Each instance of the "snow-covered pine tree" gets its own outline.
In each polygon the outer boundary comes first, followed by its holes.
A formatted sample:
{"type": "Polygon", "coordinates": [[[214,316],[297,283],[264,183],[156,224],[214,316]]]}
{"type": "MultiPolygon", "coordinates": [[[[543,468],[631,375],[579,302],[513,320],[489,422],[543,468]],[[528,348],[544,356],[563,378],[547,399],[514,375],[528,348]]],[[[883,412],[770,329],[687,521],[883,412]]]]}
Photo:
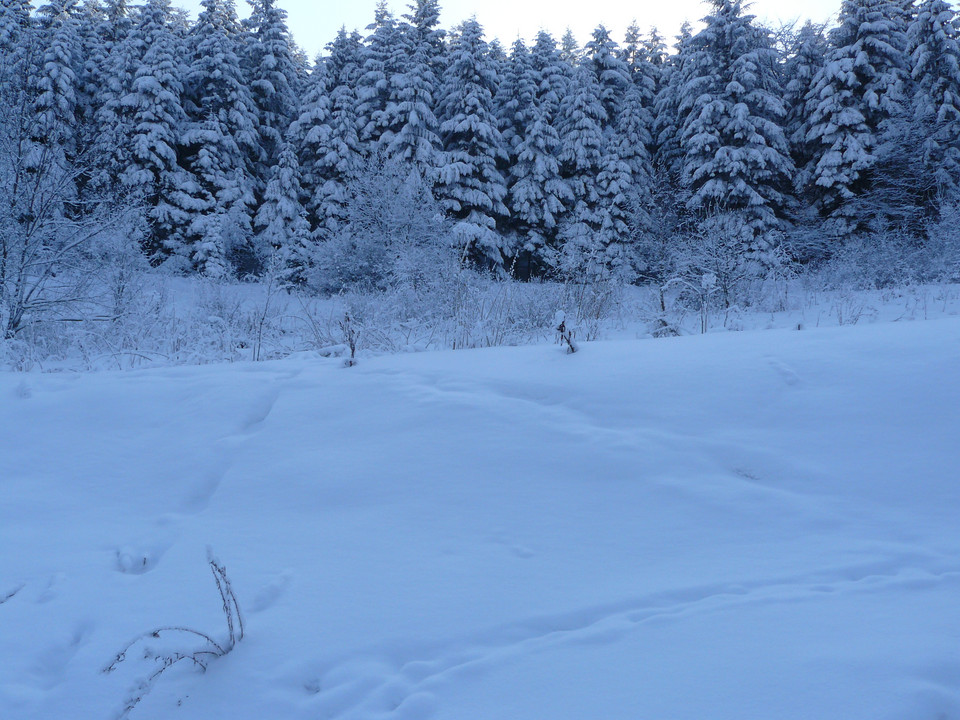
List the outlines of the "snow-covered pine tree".
{"type": "Polygon", "coordinates": [[[516,148],[525,128],[531,121],[531,109],[537,98],[538,82],[534,75],[529,52],[524,42],[518,38],[511,48],[511,52],[498,86],[496,95],[494,99],[499,127],[505,145],[510,156],[509,163],[513,164],[516,158],[516,148]]]}
{"type": "Polygon", "coordinates": [[[137,67],[146,50],[142,36],[133,33],[134,25],[125,0],[106,0],[104,8],[105,21],[99,33],[102,39],[105,56],[102,65],[94,104],[93,133],[96,146],[97,174],[92,183],[108,192],[118,193],[119,178],[130,162],[133,127],[133,108],[123,105],[123,100],[130,92],[137,67]]]}
{"type": "MultiPolygon", "coordinates": [[[[326,83],[332,88],[341,85],[350,85],[354,90],[362,73],[362,64],[364,60],[364,51],[362,38],[359,33],[355,31],[348,33],[345,27],[339,30],[334,40],[329,43],[326,47],[328,54],[323,63],[327,77],[326,83]]],[[[315,62],[314,69],[318,66],[315,62]]]]}
{"type": "MultiPolygon", "coordinates": [[[[103,83],[107,57],[106,33],[107,19],[105,9],[100,0],[88,0],[77,9],[76,18],[78,45],[77,84],[77,103],[75,109],[75,140],[79,154],[87,154],[97,140],[95,118],[100,92],[100,87],[103,83]]],[[[90,178],[84,177],[80,185],[86,185],[90,178]]]]}
{"type": "Polygon", "coordinates": [[[703,220],[719,214],[742,225],[744,232],[736,232],[746,257],[765,265],[772,261],[773,232],[781,228],[793,171],[788,144],[781,125],[784,113],[777,67],[777,59],[767,32],[752,24],[753,17],[742,12],[740,0],[713,0],[714,12],[705,18],[705,28],[691,39],[690,71],[679,106],[680,113],[687,118],[680,134],[684,156],[684,176],[691,192],[689,207],[703,220]]]}
{"type": "Polygon", "coordinates": [[[248,30],[244,56],[249,89],[256,107],[259,138],[259,151],[252,164],[254,176],[261,184],[257,191],[262,192],[262,183],[277,163],[287,129],[297,113],[300,74],[298,65],[294,58],[293,47],[286,21],[287,13],[277,5],[276,0],[248,0],[251,7],[251,16],[243,23],[248,30]]]}
{"type": "Polygon", "coordinates": [[[30,0],[0,0],[0,49],[3,53],[0,57],[0,62],[5,62],[15,53],[16,49],[23,46],[23,41],[31,28],[30,14],[31,10],[30,0]]]}
{"type": "Polygon", "coordinates": [[[233,0],[201,0],[203,8],[191,32],[190,42],[193,52],[185,83],[185,103],[189,121],[181,141],[181,163],[197,180],[201,191],[197,206],[191,214],[192,236],[200,246],[188,250],[198,269],[211,277],[227,272],[233,252],[245,255],[251,236],[251,208],[254,203],[254,182],[247,164],[256,153],[259,140],[255,107],[243,74],[239,52],[240,27],[233,0]]]}
{"type": "Polygon", "coordinates": [[[297,146],[301,169],[302,185],[305,196],[304,204],[314,241],[324,241],[336,236],[344,227],[350,186],[357,177],[361,165],[360,150],[355,113],[356,99],[351,82],[337,82],[336,76],[349,77],[356,72],[356,64],[343,55],[353,53],[349,45],[335,41],[329,47],[331,54],[325,61],[319,59],[311,76],[304,99],[301,115],[291,128],[291,139],[297,146]]]}
{"type": "Polygon", "coordinates": [[[406,68],[406,50],[401,31],[393,14],[388,8],[385,0],[379,0],[376,9],[374,22],[367,28],[372,30],[364,50],[360,77],[357,84],[357,114],[363,151],[367,157],[387,149],[400,128],[400,122],[396,114],[396,105],[390,102],[398,96],[398,90],[395,84],[396,79],[406,68]]]}
{"type": "Polygon", "coordinates": [[[637,98],[646,117],[647,131],[651,136],[646,147],[649,152],[652,139],[655,97],[658,91],[665,50],[662,46],[662,42],[656,35],[641,44],[638,30],[635,25],[628,29],[627,43],[621,52],[631,80],[637,91],[637,98]]]}
{"type": "Polygon", "coordinates": [[[281,150],[279,158],[264,192],[264,200],[257,213],[254,222],[259,253],[263,256],[263,266],[270,266],[270,257],[274,258],[273,266],[285,283],[297,284],[303,282],[310,258],[309,228],[305,211],[300,201],[302,193],[296,151],[287,143],[281,150]]]}
{"type": "MultiPolygon", "coordinates": [[[[319,55],[305,85],[298,118],[292,123],[288,132],[288,140],[297,153],[301,185],[304,196],[303,204],[312,234],[322,225],[317,191],[327,179],[329,172],[326,159],[331,143],[330,111],[331,107],[330,90],[335,82],[335,73],[329,61],[319,55]]],[[[341,35],[346,36],[345,30],[341,35]]]]}
{"type": "Polygon", "coordinates": [[[547,122],[553,123],[557,115],[561,100],[566,95],[570,82],[572,67],[563,60],[557,46],[556,42],[550,34],[541,30],[538,34],[531,52],[531,65],[539,80],[537,99],[539,107],[547,122]]]}
{"type": "Polygon", "coordinates": [[[561,38],[560,45],[560,58],[570,66],[574,66],[579,65],[582,55],[582,50],[572,30],[568,27],[561,38]]]}
{"type": "Polygon", "coordinates": [[[960,203],[960,21],[955,10],[945,0],[926,0],[918,7],[917,16],[909,31],[910,43],[914,48],[912,58],[912,75],[915,85],[913,120],[922,138],[923,166],[932,180],[929,184],[933,196],[926,199],[931,210],[938,210],[942,204],[960,203]]]}
{"type": "Polygon", "coordinates": [[[493,70],[496,77],[497,87],[505,72],[509,60],[507,52],[499,40],[495,38],[489,42],[487,49],[487,55],[488,61],[493,70]]]}
{"type": "Polygon", "coordinates": [[[807,97],[808,140],[813,157],[802,170],[800,180],[822,215],[832,219],[836,232],[841,234],[857,227],[856,208],[852,200],[868,191],[871,186],[871,172],[879,161],[878,148],[892,121],[903,114],[906,57],[901,10],[892,0],[844,0],[840,16],[840,26],[831,33],[832,49],[823,68],[816,74],[807,97]]]}
{"type": "Polygon", "coordinates": [[[34,53],[37,43],[35,29],[31,20],[31,8],[29,0],[0,0],[0,91],[4,91],[4,99],[15,106],[25,100],[31,72],[31,65],[35,60],[34,53]]]}
{"type": "Polygon", "coordinates": [[[185,73],[180,61],[184,54],[169,26],[169,0],[148,0],[140,11],[138,22],[131,34],[131,42],[146,48],[142,60],[136,71],[130,90],[120,102],[131,121],[130,154],[120,179],[131,196],[142,198],[150,228],[143,248],[155,263],[174,255],[185,256],[183,232],[188,222],[191,211],[197,208],[196,195],[200,192],[197,183],[178,164],[179,141],[186,125],[186,115],[182,106],[182,79],[185,73]]]}
{"type": "Polygon", "coordinates": [[[419,0],[409,8],[413,11],[405,17],[409,24],[402,27],[407,54],[403,70],[394,76],[388,115],[396,119],[397,129],[386,148],[387,156],[393,159],[415,164],[432,184],[440,158],[440,143],[438,123],[434,112],[437,83],[436,70],[439,66],[443,43],[443,31],[438,29],[439,11],[437,0],[419,0]]]}
{"type": "Polygon", "coordinates": [[[816,75],[822,70],[829,49],[823,27],[807,21],[796,35],[793,46],[783,65],[783,70],[786,81],[784,87],[784,102],[786,113],[784,120],[784,130],[791,147],[791,155],[796,167],[803,168],[811,161],[812,153],[807,137],[809,131],[807,112],[807,98],[816,75]]]}
{"type": "Polygon", "coordinates": [[[599,191],[599,177],[610,159],[604,137],[603,128],[608,119],[600,98],[601,89],[592,68],[584,65],[575,70],[570,89],[561,102],[558,121],[561,142],[560,161],[561,175],[568,185],[572,195],[569,212],[564,215],[560,232],[563,245],[561,251],[561,269],[568,275],[599,272],[602,267],[601,250],[596,232],[604,223],[604,212],[599,191]]]}
{"type": "Polygon", "coordinates": [[[35,117],[32,139],[47,152],[57,153],[58,163],[65,168],[71,164],[76,151],[75,133],[78,90],[77,68],[82,64],[80,60],[80,44],[77,29],[77,21],[73,14],[77,0],[53,0],[38,9],[39,22],[38,29],[42,51],[35,71],[33,108],[35,117]]]}
{"type": "Polygon", "coordinates": [[[640,30],[635,17],[626,29],[623,44],[620,48],[619,57],[631,70],[637,66],[644,58],[642,44],[642,38],[640,30]]]}
{"type": "Polygon", "coordinates": [[[660,89],[654,100],[652,141],[654,165],[659,181],[670,188],[669,195],[682,205],[686,191],[682,182],[684,162],[680,136],[690,108],[681,105],[684,87],[690,79],[692,69],[691,60],[694,50],[691,44],[692,32],[690,24],[685,21],[675,44],[676,52],[665,61],[661,74],[660,89]]]}
{"type": "Polygon", "coordinates": [[[653,98],[657,95],[662,87],[665,79],[664,75],[668,58],[667,45],[656,27],[652,27],[648,34],[643,46],[645,65],[643,71],[648,72],[653,84],[653,98]]]}
{"type": "Polygon", "coordinates": [[[548,111],[537,97],[542,78],[534,67],[530,54],[523,42],[518,39],[512,49],[509,68],[500,87],[498,95],[502,132],[509,149],[508,193],[506,201],[510,216],[510,231],[516,239],[513,245],[512,271],[516,276],[524,278],[541,273],[555,264],[556,229],[566,201],[572,199],[569,189],[559,175],[559,136],[551,123],[548,111]]]}
{"type": "Polygon", "coordinates": [[[647,39],[643,42],[635,22],[628,31],[622,56],[627,64],[632,83],[626,94],[618,123],[617,136],[620,147],[618,154],[631,168],[633,190],[631,198],[631,232],[635,241],[649,230],[653,222],[650,212],[653,205],[654,175],[652,156],[655,100],[659,86],[666,49],[654,28],[647,39]]]}
{"type": "Polygon", "coordinates": [[[629,185],[621,184],[621,190],[626,196],[631,244],[635,244],[639,237],[649,232],[654,222],[651,212],[654,204],[654,172],[649,148],[652,142],[650,129],[652,125],[652,113],[644,101],[643,84],[634,81],[628,89],[623,101],[615,133],[608,141],[608,145],[629,170],[629,185]]]}
{"type": "Polygon", "coordinates": [[[445,40],[446,32],[439,27],[440,7],[438,0],[415,0],[407,6],[410,12],[402,17],[408,23],[408,27],[414,31],[418,39],[426,48],[424,53],[427,57],[431,69],[436,76],[444,69],[445,40]]]}
{"type": "Polygon", "coordinates": [[[599,88],[599,97],[605,111],[605,120],[602,126],[606,133],[614,133],[617,126],[621,110],[626,94],[632,83],[630,68],[622,58],[618,45],[612,39],[604,26],[600,25],[593,32],[591,39],[584,48],[583,62],[590,68],[596,77],[599,88]]]}
{"type": "Polygon", "coordinates": [[[446,70],[439,103],[440,129],[445,155],[445,162],[439,173],[436,191],[443,207],[455,222],[454,232],[462,250],[462,256],[480,266],[500,269],[504,262],[502,237],[497,231],[498,222],[506,216],[507,209],[503,201],[507,192],[505,180],[497,165],[507,157],[495,114],[494,98],[497,88],[497,76],[489,58],[481,26],[474,18],[460,25],[451,46],[449,66],[446,70]]]}

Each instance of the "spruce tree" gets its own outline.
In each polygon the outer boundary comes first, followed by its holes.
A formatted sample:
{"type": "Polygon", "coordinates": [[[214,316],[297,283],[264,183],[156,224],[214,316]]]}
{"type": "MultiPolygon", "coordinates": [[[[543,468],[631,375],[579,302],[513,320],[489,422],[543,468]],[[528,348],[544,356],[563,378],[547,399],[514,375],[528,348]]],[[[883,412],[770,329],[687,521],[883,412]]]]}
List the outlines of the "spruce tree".
{"type": "Polygon", "coordinates": [[[80,54],[81,48],[78,35],[76,18],[71,15],[77,0],[55,0],[38,8],[40,41],[43,49],[35,73],[33,106],[35,117],[33,140],[51,152],[57,152],[61,157],[59,161],[65,166],[71,162],[76,150],[75,136],[79,83],[76,71],[81,64],[80,54]]]}
{"type": "Polygon", "coordinates": [[[201,0],[202,10],[191,32],[190,44],[194,51],[186,76],[185,101],[189,121],[182,138],[181,162],[198,182],[201,192],[191,220],[195,228],[194,236],[202,239],[203,249],[191,253],[200,269],[210,275],[221,274],[228,265],[228,257],[216,254],[245,246],[249,243],[255,180],[251,175],[250,159],[256,155],[259,141],[256,110],[242,71],[239,49],[240,26],[232,0],[201,0]],[[210,221],[209,215],[217,215],[215,222],[210,221]],[[220,238],[211,237],[214,232],[220,233],[220,238]]]}
{"type": "Polygon", "coordinates": [[[286,21],[287,13],[277,5],[276,0],[247,0],[251,6],[251,17],[244,23],[248,29],[245,57],[246,74],[256,110],[259,136],[259,148],[254,160],[255,176],[262,182],[278,161],[285,134],[297,111],[300,73],[294,57],[293,47],[286,21]]]}
{"type": "Polygon", "coordinates": [[[661,181],[670,187],[670,191],[676,200],[683,200],[679,195],[687,193],[682,184],[683,166],[683,151],[681,145],[681,129],[686,123],[690,110],[690,105],[684,102],[684,88],[691,78],[693,71],[692,59],[694,51],[690,24],[685,22],[675,44],[676,52],[665,61],[661,75],[660,88],[654,100],[652,142],[654,167],[661,181]]]}
{"type": "Polygon", "coordinates": [[[175,254],[184,255],[183,230],[189,221],[190,211],[197,208],[195,197],[199,192],[196,183],[178,164],[179,141],[186,124],[186,115],[181,104],[184,69],[179,60],[184,54],[169,26],[169,0],[149,0],[141,10],[138,24],[132,33],[132,40],[146,48],[142,61],[135,73],[130,90],[121,103],[131,120],[130,141],[130,156],[120,178],[129,192],[143,199],[150,228],[145,240],[145,250],[155,263],[175,254]]]}
{"type": "Polygon", "coordinates": [[[601,90],[595,74],[589,67],[581,66],[575,72],[570,90],[561,102],[558,121],[562,146],[559,157],[562,176],[570,188],[572,196],[569,212],[564,215],[561,229],[562,249],[562,267],[566,273],[577,273],[588,267],[598,272],[597,260],[601,249],[597,243],[597,231],[604,222],[598,181],[609,160],[603,130],[607,115],[600,99],[601,90]]]}
{"type": "Polygon", "coordinates": [[[440,163],[440,139],[438,133],[438,122],[434,112],[437,89],[437,71],[442,53],[443,33],[436,28],[439,21],[439,8],[436,0],[420,0],[410,8],[413,13],[405,17],[411,24],[404,27],[404,36],[407,54],[402,72],[397,73],[392,83],[393,89],[389,102],[391,108],[388,114],[396,120],[397,130],[386,147],[388,157],[415,164],[433,180],[435,169],[440,163]]]}
{"type": "Polygon", "coordinates": [[[132,106],[123,104],[124,99],[131,91],[136,70],[146,50],[144,39],[139,33],[134,33],[134,24],[127,7],[126,0],[105,0],[105,23],[100,33],[103,39],[104,58],[97,90],[93,122],[95,143],[97,147],[96,155],[98,159],[96,185],[111,192],[118,192],[119,178],[131,161],[131,146],[134,124],[132,106]]]}
{"type": "Polygon", "coordinates": [[[566,95],[569,86],[572,69],[562,58],[556,42],[550,34],[544,31],[540,31],[537,36],[535,44],[531,52],[531,62],[532,68],[539,80],[537,100],[541,110],[544,114],[547,122],[553,122],[557,114],[561,100],[566,95]]]}
{"type": "Polygon", "coordinates": [[[840,26],[831,33],[832,49],[824,66],[816,75],[807,96],[808,131],[806,138],[813,156],[802,171],[800,180],[823,216],[833,219],[836,231],[842,233],[858,227],[857,209],[851,201],[870,190],[872,183],[871,173],[881,158],[879,148],[892,124],[904,113],[905,49],[901,9],[888,0],[845,0],[841,8],[840,26]]]}
{"type": "Polygon", "coordinates": [[[445,75],[439,108],[441,136],[446,159],[438,175],[437,193],[442,205],[455,222],[454,230],[464,257],[481,266],[496,268],[503,267],[503,239],[497,231],[498,222],[503,220],[508,210],[503,201],[506,195],[506,182],[498,167],[507,157],[495,114],[494,98],[497,88],[496,72],[488,56],[481,26],[476,20],[468,20],[460,26],[450,49],[450,63],[445,75]]]}
{"type": "Polygon", "coordinates": [[[300,201],[302,193],[300,182],[299,167],[295,150],[288,144],[282,147],[277,164],[272,172],[264,193],[264,200],[258,211],[254,221],[258,251],[264,257],[264,263],[270,271],[278,273],[282,281],[289,283],[303,283],[310,258],[309,229],[305,211],[300,201]]]}
{"type": "Polygon", "coordinates": [[[691,73],[683,89],[680,112],[687,118],[680,134],[684,156],[684,176],[691,192],[689,207],[703,219],[720,214],[748,229],[737,233],[745,245],[743,252],[762,262],[770,262],[771,232],[781,228],[793,169],[788,146],[781,124],[784,112],[777,70],[777,57],[765,32],[752,25],[753,16],[743,14],[739,0],[714,0],[714,13],[705,18],[706,27],[692,39],[691,73]]]}
{"type": "Polygon", "coordinates": [[[598,83],[600,101],[604,108],[606,119],[603,126],[605,131],[614,132],[617,124],[625,97],[632,83],[631,73],[628,65],[623,59],[617,44],[613,41],[605,27],[601,25],[596,28],[584,50],[584,61],[594,74],[598,83]]]}
{"type": "Polygon", "coordinates": [[[373,24],[368,27],[374,31],[368,38],[356,91],[358,103],[357,110],[361,141],[366,155],[370,156],[385,150],[402,127],[395,101],[398,96],[396,79],[406,68],[406,50],[402,35],[395,18],[387,7],[385,0],[379,0],[373,24]]]}
{"type": "Polygon", "coordinates": [[[809,129],[807,113],[807,97],[810,92],[815,77],[823,69],[828,49],[827,41],[822,28],[808,21],[801,28],[796,37],[794,48],[784,64],[784,73],[786,80],[784,88],[784,102],[786,113],[784,120],[784,129],[791,146],[791,154],[797,168],[803,168],[809,163],[813,155],[813,151],[807,139],[809,129]]]}
{"type": "Polygon", "coordinates": [[[516,40],[512,50],[510,67],[499,92],[501,120],[504,139],[509,149],[508,193],[506,202],[510,215],[510,227],[516,238],[513,263],[514,272],[522,278],[541,271],[554,264],[556,228],[566,201],[572,199],[569,189],[559,174],[559,136],[550,121],[549,110],[538,98],[541,76],[534,67],[530,54],[521,40],[516,40]]]}
{"type": "Polygon", "coordinates": [[[915,85],[913,120],[922,138],[922,162],[927,174],[932,179],[926,183],[931,191],[927,206],[936,211],[942,203],[960,203],[960,18],[945,0],[925,0],[918,9],[917,16],[909,31],[910,42],[914,48],[912,58],[912,75],[915,85]]]}

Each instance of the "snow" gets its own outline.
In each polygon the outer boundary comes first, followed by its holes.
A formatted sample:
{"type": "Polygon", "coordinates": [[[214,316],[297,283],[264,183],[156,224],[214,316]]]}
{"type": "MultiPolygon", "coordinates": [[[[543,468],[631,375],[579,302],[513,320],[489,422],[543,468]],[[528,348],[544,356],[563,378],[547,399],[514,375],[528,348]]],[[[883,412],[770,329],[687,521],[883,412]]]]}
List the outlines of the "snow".
{"type": "Polygon", "coordinates": [[[246,636],[230,654],[210,661],[205,673],[181,663],[162,675],[130,718],[370,718],[484,720],[687,718],[870,719],[960,717],[960,487],[957,483],[960,376],[960,317],[928,321],[583,343],[573,356],[552,345],[367,357],[354,367],[305,353],[280,361],[81,374],[0,374],[0,718],[112,718],[156,665],[132,651],[113,673],[101,672],[130,639],[160,626],[181,626],[226,639],[224,615],[205,560],[208,545],[223,562],[245,615],[246,636]]]}

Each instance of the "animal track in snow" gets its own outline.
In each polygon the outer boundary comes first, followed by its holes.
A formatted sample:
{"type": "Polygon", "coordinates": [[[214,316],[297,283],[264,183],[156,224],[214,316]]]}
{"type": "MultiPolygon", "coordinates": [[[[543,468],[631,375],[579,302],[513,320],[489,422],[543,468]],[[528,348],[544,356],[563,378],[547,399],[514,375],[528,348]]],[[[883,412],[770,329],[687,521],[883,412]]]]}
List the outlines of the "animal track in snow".
{"type": "Polygon", "coordinates": [[[256,613],[261,612],[270,608],[286,593],[293,579],[293,574],[291,570],[286,570],[276,576],[257,592],[250,606],[250,613],[256,613]]]}
{"type": "Polygon", "coordinates": [[[144,574],[154,569],[168,548],[161,546],[140,546],[124,545],[116,550],[116,569],[122,573],[139,575],[144,574]]]}
{"type": "Polygon", "coordinates": [[[25,583],[23,583],[9,591],[3,592],[0,596],[0,605],[4,604],[10,600],[20,592],[25,587],[25,583]]]}
{"type": "Polygon", "coordinates": [[[153,570],[173,544],[176,537],[175,529],[168,526],[168,520],[161,520],[149,539],[143,541],[126,543],[116,548],[115,553],[115,566],[118,571],[126,574],[141,575],[153,570]]]}
{"type": "Polygon", "coordinates": [[[531,618],[498,629],[487,635],[492,641],[471,646],[453,642],[436,647],[433,659],[412,659],[406,662],[386,663],[356,658],[333,668],[313,686],[319,704],[329,718],[368,718],[383,713],[412,720],[422,720],[431,716],[437,709],[436,686],[452,675],[480,674],[515,657],[562,644],[607,644],[615,642],[649,622],[666,622],[700,612],[712,612],[741,605],[790,602],[840,592],[875,592],[893,586],[924,587],[942,582],[960,580],[960,568],[920,569],[898,566],[894,558],[883,562],[854,567],[840,568],[812,575],[781,578],[771,583],[717,584],[686,588],[614,604],[583,609],[553,616],[531,618]]]}
{"type": "Polygon", "coordinates": [[[768,356],[767,361],[770,366],[788,386],[799,386],[802,382],[800,376],[791,368],[782,361],[776,357],[768,356]]]}

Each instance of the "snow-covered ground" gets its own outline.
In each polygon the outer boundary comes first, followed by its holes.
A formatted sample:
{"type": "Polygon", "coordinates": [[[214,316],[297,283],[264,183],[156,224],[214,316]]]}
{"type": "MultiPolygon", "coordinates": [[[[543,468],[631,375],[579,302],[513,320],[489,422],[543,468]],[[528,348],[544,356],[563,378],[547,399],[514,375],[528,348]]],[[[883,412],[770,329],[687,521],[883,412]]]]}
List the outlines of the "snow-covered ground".
{"type": "MultiPolygon", "coordinates": [[[[203,673],[183,662],[168,670],[130,713],[130,718],[535,720],[960,719],[960,318],[716,334],[676,338],[583,343],[575,356],[550,345],[367,357],[357,367],[303,354],[279,361],[86,374],[0,374],[0,719],[95,720],[116,717],[156,665],[143,657],[153,638],[137,644],[111,674],[102,671],[133,637],[161,626],[183,626],[225,640],[224,612],[206,560],[208,545],[223,560],[245,617],[245,639],[203,673]]],[[[164,632],[174,651],[203,647],[195,635],[164,632]]]]}

